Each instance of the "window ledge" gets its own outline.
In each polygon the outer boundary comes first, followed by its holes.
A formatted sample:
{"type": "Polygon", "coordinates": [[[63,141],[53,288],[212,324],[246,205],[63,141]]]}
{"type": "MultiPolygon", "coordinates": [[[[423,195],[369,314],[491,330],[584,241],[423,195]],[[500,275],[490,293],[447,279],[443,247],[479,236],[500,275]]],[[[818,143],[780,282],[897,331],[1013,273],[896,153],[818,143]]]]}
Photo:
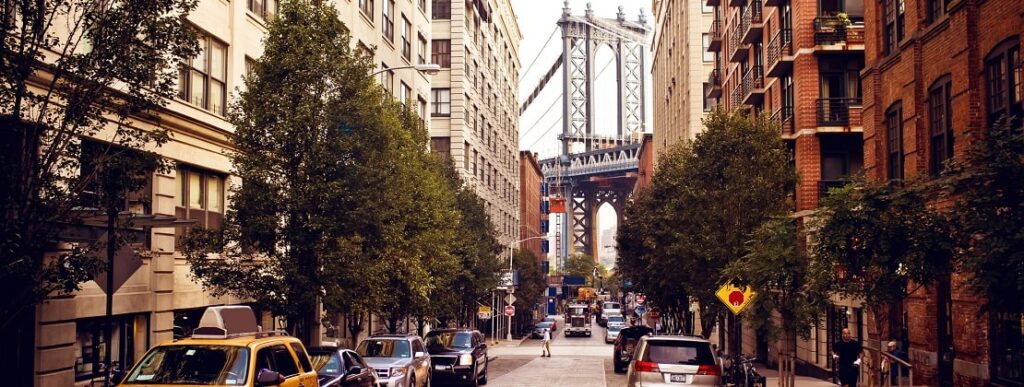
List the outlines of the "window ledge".
{"type": "Polygon", "coordinates": [[[266,20],[250,10],[246,6],[246,15],[249,20],[253,22],[258,26],[266,30],[268,29],[268,23],[266,20]]]}
{"type": "Polygon", "coordinates": [[[374,21],[365,13],[361,10],[359,10],[359,14],[362,20],[366,23],[371,27],[375,26],[374,25],[374,21]]]}

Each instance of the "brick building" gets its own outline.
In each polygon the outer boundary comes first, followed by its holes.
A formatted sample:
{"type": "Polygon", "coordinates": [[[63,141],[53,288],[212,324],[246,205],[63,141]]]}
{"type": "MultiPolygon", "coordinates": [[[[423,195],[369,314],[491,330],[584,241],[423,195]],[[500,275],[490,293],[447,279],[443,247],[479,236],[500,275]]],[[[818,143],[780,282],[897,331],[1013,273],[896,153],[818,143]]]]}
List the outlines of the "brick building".
{"type": "MultiPolygon", "coordinates": [[[[862,75],[864,90],[864,129],[865,167],[870,178],[876,181],[926,179],[941,173],[944,161],[962,155],[975,135],[981,135],[988,124],[1007,114],[1021,116],[1024,111],[1020,49],[1024,28],[1024,2],[1016,0],[886,0],[866,2],[865,13],[867,22],[866,67],[862,75]]],[[[917,291],[905,303],[901,317],[885,332],[871,332],[873,338],[896,339],[906,349],[915,368],[915,384],[1024,386],[1024,347],[1021,340],[1022,318],[1020,314],[983,315],[978,312],[981,300],[966,288],[960,274],[950,279],[917,291]]]]}
{"type": "MultiPolygon", "coordinates": [[[[520,221],[519,230],[520,239],[525,239],[543,236],[547,233],[542,231],[541,223],[542,219],[542,185],[544,181],[543,175],[535,154],[529,151],[520,151],[519,160],[519,217],[520,221]]],[[[521,242],[518,248],[532,251],[542,262],[547,260],[547,254],[542,249],[542,239],[534,239],[521,242]]]]}
{"type": "MultiPolygon", "coordinates": [[[[707,79],[708,96],[727,109],[740,109],[755,115],[765,115],[778,125],[784,140],[792,151],[793,161],[801,179],[794,196],[796,216],[810,216],[829,188],[844,185],[849,177],[862,172],[863,160],[862,90],[860,86],[860,72],[863,68],[865,40],[864,0],[706,0],[706,4],[714,7],[708,50],[715,54],[714,69],[707,79]]],[[[795,345],[799,372],[828,378],[832,366],[831,343],[838,341],[842,328],[850,328],[854,335],[862,338],[866,321],[859,303],[836,298],[820,327],[811,332],[808,340],[798,339],[795,345]]],[[[716,337],[729,352],[755,353],[760,358],[775,361],[775,351],[769,351],[767,339],[754,334],[752,329],[739,329],[736,322],[728,321],[716,337]]]]}

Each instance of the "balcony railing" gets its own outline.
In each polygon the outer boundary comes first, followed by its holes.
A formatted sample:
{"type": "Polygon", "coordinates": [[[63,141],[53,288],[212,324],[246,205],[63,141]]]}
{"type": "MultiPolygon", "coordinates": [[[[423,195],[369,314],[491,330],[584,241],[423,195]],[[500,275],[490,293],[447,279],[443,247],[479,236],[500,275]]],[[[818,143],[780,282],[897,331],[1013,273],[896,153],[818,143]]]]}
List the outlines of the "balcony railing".
{"type": "Polygon", "coordinates": [[[747,45],[741,41],[741,23],[736,23],[733,27],[730,35],[730,56],[729,58],[731,62],[742,62],[746,60],[749,54],[747,45]]]}
{"type": "Polygon", "coordinates": [[[767,76],[772,77],[778,77],[789,72],[792,68],[793,63],[792,50],[792,33],[791,29],[781,29],[775,35],[769,43],[767,49],[767,76]]]}
{"type": "Polygon", "coordinates": [[[844,186],[851,181],[843,179],[839,179],[837,180],[822,180],[818,182],[820,198],[828,196],[829,190],[833,188],[840,188],[844,186]]]}
{"type": "Polygon", "coordinates": [[[708,52],[716,52],[721,50],[722,40],[722,24],[720,20],[716,20],[712,22],[709,31],[709,43],[708,52]]]}
{"type": "Polygon", "coordinates": [[[742,42],[749,44],[761,41],[763,30],[762,5],[761,0],[752,0],[744,10],[741,20],[742,42]]]}
{"type": "Polygon", "coordinates": [[[774,122],[779,126],[780,130],[783,135],[790,135],[794,134],[793,115],[793,106],[782,106],[780,109],[775,111],[770,118],[774,122]]]}
{"type": "Polygon", "coordinates": [[[711,71],[708,78],[709,90],[707,97],[710,98],[717,98],[721,97],[722,93],[722,87],[720,74],[719,69],[716,68],[711,71]]]}
{"type": "Polygon", "coordinates": [[[822,98],[817,100],[817,116],[818,126],[850,126],[851,118],[851,107],[859,108],[863,102],[860,97],[847,97],[845,98],[822,98]]]}
{"type": "Polygon", "coordinates": [[[743,104],[759,104],[763,99],[765,91],[764,86],[764,74],[762,66],[753,66],[747,70],[742,79],[743,89],[743,104]]]}
{"type": "Polygon", "coordinates": [[[746,106],[742,103],[742,99],[744,95],[744,88],[742,83],[738,83],[732,90],[730,94],[730,99],[729,108],[742,108],[746,106]]]}
{"type": "Polygon", "coordinates": [[[864,29],[862,24],[847,24],[849,21],[833,16],[821,16],[814,19],[815,35],[815,45],[833,45],[845,43],[848,44],[864,44],[864,29]]]}

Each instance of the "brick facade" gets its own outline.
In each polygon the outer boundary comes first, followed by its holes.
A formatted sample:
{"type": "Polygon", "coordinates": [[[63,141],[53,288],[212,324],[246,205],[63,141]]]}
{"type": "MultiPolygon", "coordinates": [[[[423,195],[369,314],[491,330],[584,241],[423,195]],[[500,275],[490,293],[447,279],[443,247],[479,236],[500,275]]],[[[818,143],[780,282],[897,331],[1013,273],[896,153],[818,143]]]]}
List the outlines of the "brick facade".
{"type": "MultiPolygon", "coordinates": [[[[533,238],[542,236],[541,229],[541,185],[544,181],[543,174],[534,154],[528,151],[520,151],[519,160],[519,216],[520,220],[519,233],[521,239],[533,238]]],[[[546,260],[546,255],[541,251],[541,239],[535,239],[519,243],[519,249],[532,251],[540,261],[546,260]]]]}
{"type": "MultiPolygon", "coordinates": [[[[1024,31],[1024,2],[1016,0],[952,0],[946,1],[904,0],[904,34],[896,46],[886,51],[885,2],[867,1],[865,5],[866,31],[866,67],[862,74],[864,101],[864,137],[865,167],[871,180],[884,181],[899,177],[890,175],[889,136],[886,114],[895,105],[901,106],[903,169],[904,180],[925,178],[934,173],[932,135],[936,130],[929,108],[943,102],[931,97],[933,90],[948,82],[954,157],[960,157],[969,146],[974,135],[980,135],[988,122],[985,62],[987,57],[999,48],[1015,42],[1018,47],[1024,31]]],[[[873,339],[897,339],[908,345],[916,384],[972,386],[991,385],[1021,385],[1019,373],[1006,378],[1006,371],[993,365],[990,331],[995,327],[991,318],[979,310],[983,302],[965,286],[963,275],[954,274],[947,287],[940,284],[919,288],[905,303],[905,315],[897,331],[870,332],[873,339]],[[944,344],[940,331],[951,325],[950,338],[944,344]],[[939,300],[950,299],[948,304],[939,300]]],[[[1019,68],[1009,70],[1010,77],[1021,77],[1019,68]]],[[[1018,82],[1016,93],[1022,93],[1018,82]]]]}

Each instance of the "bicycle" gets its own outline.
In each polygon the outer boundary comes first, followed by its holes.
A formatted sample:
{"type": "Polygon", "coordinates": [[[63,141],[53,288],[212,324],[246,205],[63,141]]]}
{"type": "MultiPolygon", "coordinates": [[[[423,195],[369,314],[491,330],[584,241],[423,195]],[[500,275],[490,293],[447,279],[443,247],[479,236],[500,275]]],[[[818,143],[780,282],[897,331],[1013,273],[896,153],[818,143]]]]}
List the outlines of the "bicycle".
{"type": "Polygon", "coordinates": [[[731,363],[725,376],[723,382],[726,386],[743,387],[765,387],[766,383],[766,378],[758,373],[753,362],[758,360],[755,358],[747,358],[742,355],[736,355],[731,359],[731,363]]]}

